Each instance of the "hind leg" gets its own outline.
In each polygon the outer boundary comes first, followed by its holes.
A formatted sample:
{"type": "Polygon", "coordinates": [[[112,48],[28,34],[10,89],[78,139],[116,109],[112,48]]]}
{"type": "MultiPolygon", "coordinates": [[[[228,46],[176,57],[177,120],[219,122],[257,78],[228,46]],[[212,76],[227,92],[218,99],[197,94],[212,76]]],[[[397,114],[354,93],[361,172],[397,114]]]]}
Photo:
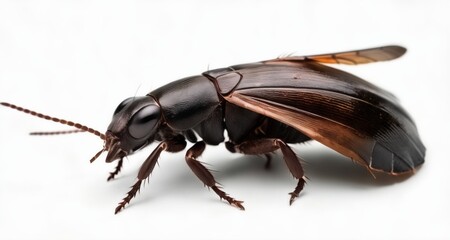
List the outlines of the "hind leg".
{"type": "MultiPolygon", "coordinates": [[[[266,162],[264,166],[266,170],[267,169],[270,169],[271,167],[272,158],[271,153],[264,153],[264,157],[266,158],[266,162]]],[[[226,145],[227,150],[233,153],[235,153],[238,151],[235,148],[237,145],[229,141],[227,142],[225,142],[225,147],[226,145]]]]}
{"type": "Polygon", "coordinates": [[[226,144],[227,149],[233,152],[239,152],[239,153],[255,155],[260,154],[267,154],[279,149],[281,150],[284,159],[289,170],[294,178],[298,179],[297,185],[293,192],[290,193],[291,197],[289,201],[291,205],[299,195],[304,186],[306,177],[305,178],[303,168],[298,158],[292,150],[283,140],[279,139],[268,138],[266,139],[261,139],[246,141],[239,144],[234,144],[228,141],[226,144]]]}

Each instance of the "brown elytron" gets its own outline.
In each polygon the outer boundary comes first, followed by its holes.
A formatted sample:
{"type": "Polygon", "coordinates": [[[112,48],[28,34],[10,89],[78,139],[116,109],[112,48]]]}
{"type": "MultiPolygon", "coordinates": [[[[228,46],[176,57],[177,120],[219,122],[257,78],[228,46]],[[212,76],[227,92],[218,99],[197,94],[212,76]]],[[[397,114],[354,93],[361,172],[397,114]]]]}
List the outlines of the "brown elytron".
{"type": "Polygon", "coordinates": [[[304,187],[306,177],[299,159],[288,145],[315,140],[350,158],[369,169],[394,175],[412,172],[424,162],[425,150],[414,122],[392,94],[349,73],[332,68],[322,64],[359,64],[391,60],[403,55],[407,49],[397,46],[387,46],[371,49],[300,57],[294,56],[206,71],[201,75],[181,79],[161,87],[144,96],[125,99],[117,108],[105,134],[80,124],[48,116],[7,103],[0,104],[38,117],[75,127],[75,131],[39,132],[38,135],[63,134],[84,131],[97,135],[104,140],[104,146],[90,161],[97,159],[103,152],[107,152],[106,162],[118,161],[116,168],[107,176],[110,181],[120,172],[125,157],[155,141],[159,143],[142,165],[131,189],[116,208],[115,213],[121,211],[139,191],[142,183],[152,172],[161,153],[182,151],[187,145],[186,141],[192,142],[193,146],[186,153],[185,159],[187,164],[200,181],[210,188],[222,199],[243,210],[242,202],[233,198],[222,190],[209,170],[198,160],[207,145],[217,145],[223,142],[229,151],[246,154],[267,155],[279,149],[288,168],[298,182],[288,201],[291,205],[304,187]],[[225,143],[225,130],[229,136],[225,143]]]}

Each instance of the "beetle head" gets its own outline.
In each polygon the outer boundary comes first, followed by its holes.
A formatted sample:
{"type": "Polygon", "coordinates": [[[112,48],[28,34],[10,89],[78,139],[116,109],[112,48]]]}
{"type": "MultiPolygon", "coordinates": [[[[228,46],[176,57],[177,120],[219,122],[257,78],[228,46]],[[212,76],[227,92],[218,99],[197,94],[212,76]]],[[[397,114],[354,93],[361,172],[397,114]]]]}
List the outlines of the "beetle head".
{"type": "Polygon", "coordinates": [[[112,120],[107,129],[105,141],[104,151],[108,151],[106,162],[110,162],[122,158],[136,150],[147,145],[154,140],[155,134],[157,133],[161,120],[161,113],[159,104],[150,96],[146,96],[142,97],[135,97],[127,98],[119,104],[114,113],[112,120]]]}

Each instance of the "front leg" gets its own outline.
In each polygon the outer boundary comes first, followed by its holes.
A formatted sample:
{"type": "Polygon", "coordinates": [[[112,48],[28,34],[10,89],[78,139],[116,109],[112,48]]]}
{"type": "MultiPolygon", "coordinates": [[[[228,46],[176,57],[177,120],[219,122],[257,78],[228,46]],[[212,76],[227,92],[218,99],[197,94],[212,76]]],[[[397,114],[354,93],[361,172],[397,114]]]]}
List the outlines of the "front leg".
{"type": "Polygon", "coordinates": [[[116,166],[114,171],[109,173],[109,175],[107,179],[107,181],[113,180],[118,173],[120,172],[123,165],[123,158],[120,158],[118,161],[118,162],[117,166],[116,166]]]}
{"type": "Polygon", "coordinates": [[[183,141],[164,141],[159,144],[150,155],[144,162],[141,167],[138,174],[136,183],[132,186],[130,191],[128,192],[126,197],[119,203],[115,210],[115,214],[121,211],[125,206],[125,205],[129,203],[132,198],[136,196],[137,193],[140,189],[142,181],[146,179],[152,172],[162,151],[177,152],[182,150],[186,147],[186,143],[183,139],[183,141]]]}
{"type": "Polygon", "coordinates": [[[225,199],[231,205],[237,207],[242,210],[246,210],[242,205],[243,202],[236,200],[228,195],[217,186],[217,183],[210,171],[197,160],[197,159],[203,152],[205,148],[205,142],[201,141],[194,144],[194,146],[189,149],[186,154],[185,158],[188,165],[197,177],[207,186],[213,189],[213,190],[221,199],[225,199]]]}

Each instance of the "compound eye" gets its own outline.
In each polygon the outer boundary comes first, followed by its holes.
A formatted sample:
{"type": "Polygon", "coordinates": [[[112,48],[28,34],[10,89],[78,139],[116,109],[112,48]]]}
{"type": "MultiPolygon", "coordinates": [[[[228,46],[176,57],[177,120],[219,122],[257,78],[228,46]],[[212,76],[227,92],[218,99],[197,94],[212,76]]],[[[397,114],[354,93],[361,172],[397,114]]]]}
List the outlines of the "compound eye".
{"type": "Polygon", "coordinates": [[[134,114],[130,121],[128,128],[129,133],[132,137],[136,139],[140,139],[150,135],[158,123],[160,119],[160,109],[158,105],[153,105],[153,104],[144,107],[134,114]]]}
{"type": "Polygon", "coordinates": [[[131,98],[128,98],[124,100],[117,106],[116,110],[115,110],[113,115],[115,115],[119,112],[129,103],[135,98],[133,97],[129,97],[131,98]]]}

